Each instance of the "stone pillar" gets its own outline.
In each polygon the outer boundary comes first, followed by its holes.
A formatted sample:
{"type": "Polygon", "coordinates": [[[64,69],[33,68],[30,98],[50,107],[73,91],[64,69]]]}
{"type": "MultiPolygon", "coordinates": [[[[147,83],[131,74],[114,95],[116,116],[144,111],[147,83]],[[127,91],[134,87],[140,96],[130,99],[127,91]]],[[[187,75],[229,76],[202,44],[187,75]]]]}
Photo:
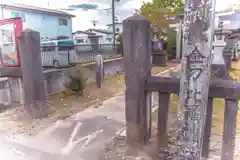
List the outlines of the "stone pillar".
{"type": "Polygon", "coordinates": [[[98,54],[98,56],[97,54],[95,58],[96,62],[96,83],[99,89],[100,87],[101,89],[103,78],[104,78],[103,59],[102,55],[98,54]]]}
{"type": "Polygon", "coordinates": [[[234,53],[230,50],[234,49],[235,42],[234,41],[236,40],[232,39],[227,39],[226,44],[223,51],[223,55],[225,62],[226,66],[228,70],[231,69],[231,65],[233,54],[234,53]]]}
{"type": "Polygon", "coordinates": [[[186,1],[185,5],[184,16],[184,20],[183,24],[185,29],[183,35],[183,51],[181,71],[180,90],[180,98],[179,115],[178,119],[179,119],[178,153],[177,160],[200,160],[201,158],[202,147],[204,128],[206,111],[208,103],[208,97],[210,77],[211,67],[211,61],[212,57],[211,52],[211,48],[213,35],[214,21],[214,0],[193,0],[189,1],[186,1]]]}
{"type": "Polygon", "coordinates": [[[177,29],[176,40],[176,59],[180,59],[181,57],[181,46],[182,32],[182,20],[181,22],[180,20],[179,25],[177,29]]]}
{"type": "Polygon", "coordinates": [[[24,101],[24,105],[29,114],[34,118],[37,117],[41,117],[45,115],[46,115],[46,103],[45,96],[44,77],[42,69],[42,65],[40,47],[40,33],[29,29],[26,29],[20,33],[19,38],[19,43],[20,55],[22,72],[23,88],[24,101]]]}
{"type": "Polygon", "coordinates": [[[227,77],[228,77],[227,69],[225,61],[223,55],[223,53],[213,53],[213,57],[211,71],[212,77],[223,78],[223,79],[227,77]]]}
{"type": "Polygon", "coordinates": [[[144,143],[148,142],[150,136],[151,126],[151,95],[144,90],[145,81],[151,74],[151,52],[152,48],[151,45],[150,22],[143,17],[139,15],[135,15],[124,20],[123,25],[124,30],[123,35],[123,41],[124,63],[126,91],[125,93],[126,131],[127,140],[130,144],[136,142],[144,143]]]}
{"type": "MultiPolygon", "coordinates": [[[[238,101],[230,99],[225,99],[224,121],[223,134],[222,141],[221,156],[222,160],[233,160],[234,158],[235,143],[236,131],[236,127],[238,108],[238,101]]],[[[212,65],[212,78],[218,78],[226,80],[232,80],[230,76],[228,75],[228,71],[231,67],[231,53],[229,52],[225,52],[221,53],[216,53],[213,60],[212,65]]],[[[234,43],[232,39],[229,40],[228,39],[225,48],[232,48],[234,43]]]]}

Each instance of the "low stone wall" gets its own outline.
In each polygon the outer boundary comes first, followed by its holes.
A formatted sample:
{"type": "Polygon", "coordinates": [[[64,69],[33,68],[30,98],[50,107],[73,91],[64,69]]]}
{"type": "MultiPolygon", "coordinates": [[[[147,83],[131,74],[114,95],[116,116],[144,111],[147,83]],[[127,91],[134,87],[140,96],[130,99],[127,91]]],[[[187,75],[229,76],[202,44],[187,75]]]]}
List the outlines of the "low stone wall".
{"type": "MultiPolygon", "coordinates": [[[[23,98],[24,100],[22,89],[23,91],[22,85],[22,81],[21,77],[17,76],[15,77],[4,77],[0,78],[0,104],[9,105],[13,103],[19,103],[23,104],[23,98]]],[[[66,68],[64,69],[58,69],[44,70],[45,82],[45,91],[47,96],[52,95],[65,90],[65,85],[67,77],[65,74],[66,70],[70,68],[66,68]]],[[[123,59],[121,58],[116,58],[118,59],[108,60],[104,61],[104,70],[105,76],[113,76],[123,71],[123,59]]],[[[90,63],[77,66],[74,67],[81,67],[85,72],[89,72],[86,75],[89,80],[89,82],[94,82],[95,80],[96,66],[94,62],[90,63]]]]}
{"type": "MultiPolygon", "coordinates": [[[[96,52],[76,52],[70,55],[70,62],[72,63],[87,62],[91,61],[95,61],[96,54],[97,55],[100,53],[96,52]]],[[[105,59],[109,59],[114,57],[121,56],[121,54],[113,52],[102,52],[101,54],[104,60],[105,59]]]]}
{"type": "MultiPolygon", "coordinates": [[[[119,73],[120,72],[122,72],[124,68],[122,67],[124,66],[123,63],[123,59],[121,58],[117,58],[113,60],[105,60],[104,63],[104,76],[113,76],[119,73]]],[[[86,75],[88,79],[89,82],[91,82],[95,81],[96,71],[96,66],[95,62],[91,63],[80,65],[83,67],[83,71],[84,75],[86,75]]]]}

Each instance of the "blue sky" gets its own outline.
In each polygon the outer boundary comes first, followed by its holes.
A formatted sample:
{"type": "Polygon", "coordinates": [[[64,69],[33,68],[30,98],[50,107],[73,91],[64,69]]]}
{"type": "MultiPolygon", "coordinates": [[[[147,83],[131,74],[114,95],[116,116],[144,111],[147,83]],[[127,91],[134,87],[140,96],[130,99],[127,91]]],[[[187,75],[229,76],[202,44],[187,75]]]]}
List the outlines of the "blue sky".
{"type": "MultiPolygon", "coordinates": [[[[96,20],[97,22],[96,28],[105,28],[107,24],[111,23],[111,12],[103,11],[99,11],[102,9],[110,8],[111,6],[111,1],[113,0],[37,0],[10,0],[13,2],[21,3],[25,4],[38,6],[41,7],[48,7],[48,3],[50,8],[56,9],[65,8],[70,5],[86,3],[94,4],[98,5],[100,10],[92,10],[84,11],[80,9],[75,11],[70,11],[68,12],[76,15],[76,18],[73,19],[73,31],[80,30],[84,30],[93,27],[92,20],[96,20]]],[[[152,1],[150,0],[120,0],[120,2],[116,2],[116,15],[120,21],[134,13],[135,9],[139,9],[140,8],[142,3],[145,2],[152,1]]],[[[229,5],[231,4],[235,4],[238,0],[226,0],[228,1],[220,0],[216,0],[217,2],[216,6],[217,10],[219,10],[223,9],[229,5]]]]}

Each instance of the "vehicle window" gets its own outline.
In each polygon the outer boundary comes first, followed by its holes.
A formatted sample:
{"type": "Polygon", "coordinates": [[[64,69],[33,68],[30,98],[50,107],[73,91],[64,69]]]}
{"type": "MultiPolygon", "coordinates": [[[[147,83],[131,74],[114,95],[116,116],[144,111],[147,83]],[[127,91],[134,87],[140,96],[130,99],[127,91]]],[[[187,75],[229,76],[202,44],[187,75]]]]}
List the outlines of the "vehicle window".
{"type": "Polygon", "coordinates": [[[76,42],[79,43],[84,43],[84,40],[82,39],[77,39],[76,42]]]}
{"type": "Polygon", "coordinates": [[[50,52],[55,51],[56,46],[54,45],[45,45],[45,44],[41,46],[41,52],[50,52]]]}
{"type": "Polygon", "coordinates": [[[223,39],[221,35],[217,36],[218,41],[219,40],[222,40],[223,39]]]}
{"type": "Polygon", "coordinates": [[[73,44],[72,46],[59,46],[58,49],[60,51],[66,51],[74,49],[74,48],[73,44]]]}
{"type": "Polygon", "coordinates": [[[48,46],[47,49],[48,52],[55,51],[55,46],[48,46]]]}

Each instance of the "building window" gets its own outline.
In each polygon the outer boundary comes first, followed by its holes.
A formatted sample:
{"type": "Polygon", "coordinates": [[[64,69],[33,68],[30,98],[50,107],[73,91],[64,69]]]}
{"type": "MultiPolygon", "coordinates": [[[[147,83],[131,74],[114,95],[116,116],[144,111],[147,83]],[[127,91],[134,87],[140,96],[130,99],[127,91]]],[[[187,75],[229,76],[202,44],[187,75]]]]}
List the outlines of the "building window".
{"type": "Polygon", "coordinates": [[[82,39],[77,39],[76,42],[79,43],[84,43],[84,40],[82,39]]]}
{"type": "Polygon", "coordinates": [[[217,38],[218,40],[222,40],[222,35],[218,35],[217,38]]]}
{"type": "Polygon", "coordinates": [[[41,48],[41,52],[50,52],[55,51],[55,46],[42,46],[41,48]]]}
{"type": "Polygon", "coordinates": [[[59,25],[62,25],[67,26],[67,20],[65,19],[60,18],[59,21],[59,25]]]}
{"type": "Polygon", "coordinates": [[[121,30],[118,28],[116,28],[116,32],[119,32],[121,30]]]}
{"type": "Polygon", "coordinates": [[[22,21],[25,22],[26,21],[25,14],[23,13],[15,12],[11,12],[11,17],[13,18],[17,17],[21,17],[22,21]]]}
{"type": "Polygon", "coordinates": [[[112,38],[106,38],[107,41],[111,42],[112,40],[112,38]]]}

